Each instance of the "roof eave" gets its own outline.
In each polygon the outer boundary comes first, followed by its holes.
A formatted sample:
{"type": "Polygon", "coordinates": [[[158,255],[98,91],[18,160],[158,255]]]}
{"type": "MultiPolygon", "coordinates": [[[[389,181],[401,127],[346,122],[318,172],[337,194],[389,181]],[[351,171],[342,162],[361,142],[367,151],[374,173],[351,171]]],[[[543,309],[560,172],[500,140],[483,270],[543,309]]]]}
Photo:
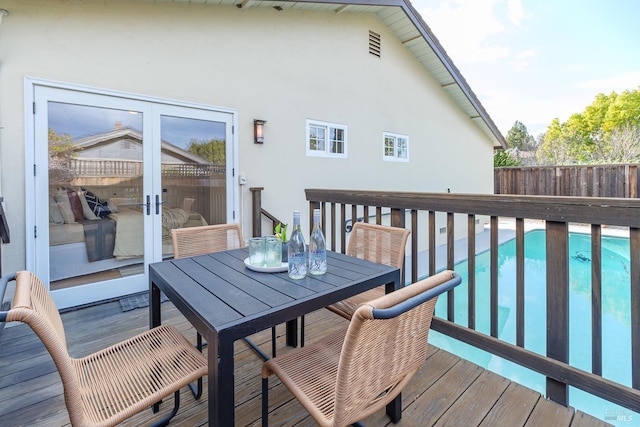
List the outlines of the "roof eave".
{"type": "Polygon", "coordinates": [[[507,145],[505,138],[482,105],[460,72],[424,20],[408,0],[401,1],[403,9],[409,18],[414,24],[423,37],[431,47],[451,76],[478,113],[478,118],[481,118],[490,130],[499,146],[506,149],[507,145]]]}

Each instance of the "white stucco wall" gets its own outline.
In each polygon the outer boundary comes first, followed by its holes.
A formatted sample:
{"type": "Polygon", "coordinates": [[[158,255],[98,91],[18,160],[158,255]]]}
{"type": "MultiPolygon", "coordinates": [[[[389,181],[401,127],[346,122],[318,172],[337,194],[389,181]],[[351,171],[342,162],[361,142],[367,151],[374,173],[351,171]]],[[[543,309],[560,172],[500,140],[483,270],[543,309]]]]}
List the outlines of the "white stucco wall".
{"type": "Polygon", "coordinates": [[[1,5],[11,13],[1,21],[0,34],[0,194],[4,195],[13,242],[2,249],[7,272],[24,267],[25,229],[25,172],[25,134],[24,80],[26,76],[122,92],[223,107],[238,111],[239,172],[245,172],[248,184],[239,189],[244,192],[244,232],[250,233],[250,186],[264,187],[263,206],[278,217],[289,220],[294,209],[307,210],[304,188],[332,188],[440,192],[493,193],[492,144],[375,15],[264,9],[121,1],[61,1],[5,0],[1,5]],[[305,157],[305,122],[306,118],[348,125],[348,159],[305,157]],[[382,161],[382,134],[385,130],[410,136],[410,163],[382,161]],[[382,58],[368,54],[368,30],[382,35],[382,58]],[[266,119],[264,145],[253,144],[253,118],[266,119]]]}

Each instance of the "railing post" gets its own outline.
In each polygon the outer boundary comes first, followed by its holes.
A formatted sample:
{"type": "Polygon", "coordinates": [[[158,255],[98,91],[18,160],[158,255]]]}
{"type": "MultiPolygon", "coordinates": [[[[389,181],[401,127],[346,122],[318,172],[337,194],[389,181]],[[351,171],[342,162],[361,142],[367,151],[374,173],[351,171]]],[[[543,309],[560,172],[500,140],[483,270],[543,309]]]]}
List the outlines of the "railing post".
{"type": "MultiPolygon", "coordinates": [[[[406,228],[405,210],[403,209],[392,208],[391,211],[390,225],[396,227],[402,228],[406,228]]],[[[404,261],[401,270],[401,286],[404,286],[405,282],[405,275],[406,267],[404,261]]]]}
{"type": "MultiPolygon", "coordinates": [[[[569,359],[569,272],[568,259],[569,255],[568,240],[568,224],[564,222],[555,222],[547,221],[546,226],[546,268],[547,332],[547,356],[558,361],[568,363],[569,359]]],[[[566,384],[551,378],[547,377],[546,382],[547,397],[553,401],[568,407],[568,388],[566,384]]]]}
{"type": "Polygon", "coordinates": [[[262,209],[261,202],[261,192],[265,187],[251,187],[250,190],[252,193],[252,236],[257,237],[262,236],[261,226],[262,220],[261,213],[262,209]]]}

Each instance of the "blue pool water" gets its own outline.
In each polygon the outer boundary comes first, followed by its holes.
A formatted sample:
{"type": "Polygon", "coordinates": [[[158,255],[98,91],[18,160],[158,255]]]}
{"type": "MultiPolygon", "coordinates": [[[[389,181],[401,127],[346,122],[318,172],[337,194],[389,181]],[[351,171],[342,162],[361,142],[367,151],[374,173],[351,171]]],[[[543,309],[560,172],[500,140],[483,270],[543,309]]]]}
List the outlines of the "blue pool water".
{"type": "MultiPolygon", "coordinates": [[[[602,339],[603,377],[631,387],[630,301],[629,240],[625,238],[602,236],[602,339]]],[[[575,367],[591,372],[591,240],[588,234],[570,233],[569,243],[570,265],[570,363],[575,367]]],[[[546,289],[545,230],[536,230],[525,234],[525,348],[541,354],[546,354],[546,289]]],[[[451,352],[512,380],[545,394],[545,378],[541,375],[438,333],[431,331],[429,341],[433,345],[451,352]]],[[[515,239],[500,245],[498,249],[499,267],[498,277],[499,295],[499,339],[515,344],[516,338],[516,287],[515,239]]],[[[569,404],[573,407],[617,426],[625,427],[640,426],[640,414],[631,411],[576,389],[570,387],[569,404]]],[[[490,252],[486,251],[476,256],[476,329],[489,335],[490,252]]],[[[455,322],[467,326],[467,260],[456,265],[455,270],[463,277],[463,282],[455,291],[455,322]]],[[[446,295],[442,295],[436,307],[436,315],[446,318],[446,295]]]]}

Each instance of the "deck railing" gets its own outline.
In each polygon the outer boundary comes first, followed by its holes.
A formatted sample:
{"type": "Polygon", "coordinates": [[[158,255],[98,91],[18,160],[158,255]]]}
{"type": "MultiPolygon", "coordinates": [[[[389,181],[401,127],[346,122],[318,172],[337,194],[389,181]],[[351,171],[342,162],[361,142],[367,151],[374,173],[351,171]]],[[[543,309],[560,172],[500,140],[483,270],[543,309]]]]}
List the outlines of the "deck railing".
{"type": "Polygon", "coordinates": [[[404,274],[405,282],[415,282],[423,272],[431,275],[441,268],[454,268],[456,242],[467,241],[463,256],[468,262],[468,302],[476,302],[476,232],[481,218],[489,223],[490,247],[490,333],[486,334],[476,330],[476,303],[467,303],[467,325],[453,323],[456,291],[447,293],[447,318],[434,318],[433,329],[546,376],[546,397],[568,407],[568,386],[575,387],[636,412],[640,411],[640,201],[631,199],[416,193],[306,189],[310,222],[313,208],[320,208],[328,247],[344,253],[348,236],[348,226],[354,219],[409,228],[411,233],[407,251],[417,261],[421,252],[428,251],[424,261],[406,263],[404,274]],[[616,226],[629,231],[630,265],[631,330],[627,341],[631,343],[631,387],[602,377],[603,368],[602,349],[602,261],[601,240],[603,226],[616,226]],[[569,223],[586,224],[591,230],[591,313],[584,314],[592,326],[591,371],[585,371],[569,364],[569,223]],[[546,232],[546,325],[539,326],[546,329],[546,354],[539,354],[525,348],[525,337],[541,333],[541,328],[525,330],[525,311],[524,246],[525,224],[528,220],[541,220],[546,232]],[[506,218],[512,218],[515,226],[516,268],[516,343],[509,342],[498,337],[498,303],[501,291],[498,285],[498,265],[499,223],[506,218]],[[441,242],[446,248],[446,266],[436,266],[436,253],[441,242]]]}

